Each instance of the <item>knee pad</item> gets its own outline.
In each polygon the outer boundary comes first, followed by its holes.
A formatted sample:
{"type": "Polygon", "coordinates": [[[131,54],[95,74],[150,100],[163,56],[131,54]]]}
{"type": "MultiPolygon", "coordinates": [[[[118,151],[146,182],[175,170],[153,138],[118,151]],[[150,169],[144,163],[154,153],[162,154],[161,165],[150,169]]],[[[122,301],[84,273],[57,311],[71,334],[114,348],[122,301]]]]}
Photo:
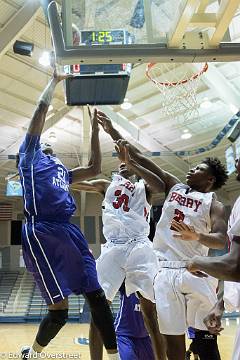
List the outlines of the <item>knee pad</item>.
{"type": "Polygon", "coordinates": [[[220,354],[218,348],[217,340],[217,336],[209,333],[208,331],[196,331],[195,333],[195,337],[193,340],[194,351],[199,355],[200,359],[201,360],[221,360],[220,354]]]}
{"type": "Polygon", "coordinates": [[[68,309],[64,309],[66,310],[49,310],[49,311],[47,315],[42,321],[40,325],[38,333],[36,337],[36,340],[39,345],[44,347],[47,346],[50,341],[55,337],[62,327],[66,324],[68,317],[68,309]]]}

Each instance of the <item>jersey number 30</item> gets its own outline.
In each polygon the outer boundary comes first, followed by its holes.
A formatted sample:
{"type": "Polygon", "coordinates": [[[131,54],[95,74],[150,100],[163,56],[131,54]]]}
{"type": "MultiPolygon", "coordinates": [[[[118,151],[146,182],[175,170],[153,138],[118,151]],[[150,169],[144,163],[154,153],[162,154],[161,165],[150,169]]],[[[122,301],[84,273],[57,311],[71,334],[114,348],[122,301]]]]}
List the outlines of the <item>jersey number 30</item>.
{"type": "Polygon", "coordinates": [[[117,198],[116,201],[113,202],[113,207],[116,209],[120,209],[118,208],[123,207],[123,211],[127,212],[131,209],[128,206],[129,202],[129,198],[128,195],[124,194],[121,193],[121,190],[116,190],[114,194],[117,198]]]}

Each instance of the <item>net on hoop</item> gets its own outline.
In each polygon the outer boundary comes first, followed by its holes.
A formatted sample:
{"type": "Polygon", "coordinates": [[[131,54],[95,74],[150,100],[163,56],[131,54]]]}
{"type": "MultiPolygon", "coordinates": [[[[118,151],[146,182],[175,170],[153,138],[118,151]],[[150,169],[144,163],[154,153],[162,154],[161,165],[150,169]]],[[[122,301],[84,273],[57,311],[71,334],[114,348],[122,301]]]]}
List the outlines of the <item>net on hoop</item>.
{"type": "Polygon", "coordinates": [[[203,64],[197,64],[167,63],[148,63],[146,70],[146,75],[157,87],[160,91],[161,94],[160,105],[163,116],[169,117],[173,117],[178,121],[179,125],[184,125],[188,124],[198,117],[198,107],[196,94],[200,79],[202,74],[207,71],[208,67],[207,63],[203,64]]]}

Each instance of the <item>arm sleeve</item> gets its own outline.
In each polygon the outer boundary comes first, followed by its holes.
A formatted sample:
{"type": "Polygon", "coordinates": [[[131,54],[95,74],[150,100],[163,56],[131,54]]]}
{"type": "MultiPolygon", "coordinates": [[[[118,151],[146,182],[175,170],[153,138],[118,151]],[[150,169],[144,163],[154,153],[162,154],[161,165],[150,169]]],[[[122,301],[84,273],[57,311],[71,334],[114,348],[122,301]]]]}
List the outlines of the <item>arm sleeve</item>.
{"type": "Polygon", "coordinates": [[[20,166],[24,166],[25,167],[30,165],[36,157],[36,153],[41,153],[40,136],[38,135],[32,135],[26,134],[25,138],[19,149],[20,166]]]}

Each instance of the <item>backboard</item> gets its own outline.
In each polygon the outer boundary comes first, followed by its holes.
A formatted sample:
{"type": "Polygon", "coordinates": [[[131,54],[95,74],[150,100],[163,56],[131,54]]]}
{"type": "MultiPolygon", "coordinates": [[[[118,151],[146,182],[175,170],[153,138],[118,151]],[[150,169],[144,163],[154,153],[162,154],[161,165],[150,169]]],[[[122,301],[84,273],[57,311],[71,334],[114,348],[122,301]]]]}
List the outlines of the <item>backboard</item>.
{"type": "Polygon", "coordinates": [[[229,29],[238,13],[240,0],[222,1],[202,0],[89,0],[61,0],[62,27],[57,14],[57,9],[53,1],[49,6],[48,11],[57,61],[60,64],[75,64],[80,58],[82,63],[94,64],[113,63],[162,62],[194,62],[217,61],[239,61],[240,44],[235,42],[234,36],[229,29]],[[79,45],[73,38],[73,25],[80,33],[79,45]]]}

